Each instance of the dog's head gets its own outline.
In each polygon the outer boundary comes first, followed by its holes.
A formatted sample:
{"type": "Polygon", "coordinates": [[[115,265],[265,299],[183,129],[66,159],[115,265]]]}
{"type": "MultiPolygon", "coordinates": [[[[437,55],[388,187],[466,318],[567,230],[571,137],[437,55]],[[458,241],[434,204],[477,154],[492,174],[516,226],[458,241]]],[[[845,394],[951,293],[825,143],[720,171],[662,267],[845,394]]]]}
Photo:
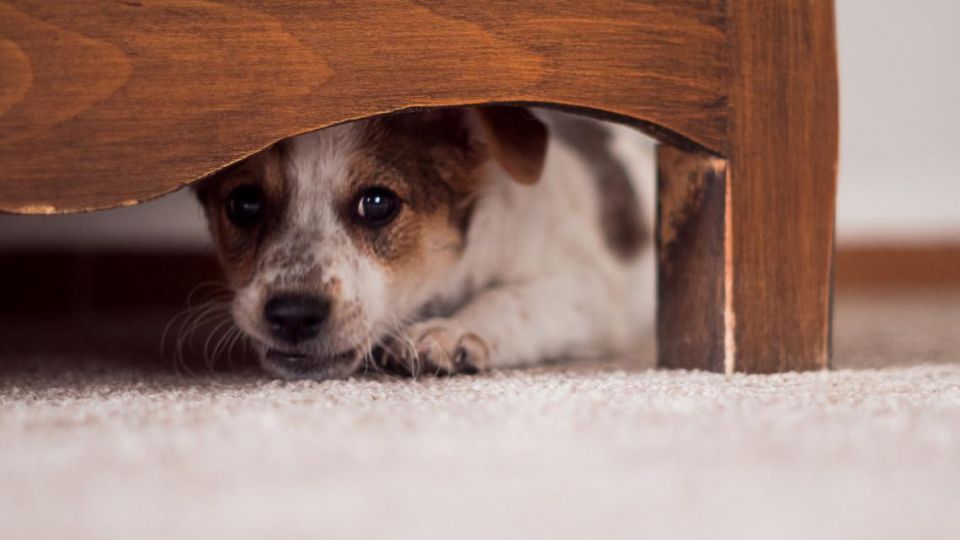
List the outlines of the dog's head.
{"type": "Polygon", "coordinates": [[[377,341],[415,313],[436,294],[436,287],[462,255],[474,207],[487,179],[500,170],[520,183],[535,183],[543,165],[547,142],[546,128],[525,109],[506,107],[478,107],[407,113],[356,121],[302,135],[276,145],[205,180],[198,189],[225,273],[235,293],[232,310],[236,323],[260,345],[263,367],[283,377],[329,378],[350,375],[377,341]]]}

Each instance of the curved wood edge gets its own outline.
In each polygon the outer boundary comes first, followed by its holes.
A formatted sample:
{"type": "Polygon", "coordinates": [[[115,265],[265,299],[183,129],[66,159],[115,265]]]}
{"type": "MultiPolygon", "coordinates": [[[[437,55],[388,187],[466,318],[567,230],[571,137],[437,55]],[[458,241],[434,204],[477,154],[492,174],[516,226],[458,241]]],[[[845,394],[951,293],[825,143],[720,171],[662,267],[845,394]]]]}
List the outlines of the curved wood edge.
{"type": "Polygon", "coordinates": [[[73,208],[39,204],[30,204],[19,207],[4,207],[4,201],[0,199],[0,213],[19,215],[52,215],[76,213],[87,213],[131,206],[159,198],[188,187],[209,177],[283,140],[317,130],[374,116],[408,113],[452,107],[498,105],[555,109],[571,114],[583,115],[604,121],[627,125],[675,148],[717,155],[714,151],[699,143],[667,128],[648,121],[608,111],[567,104],[540,102],[515,102],[474,102],[436,107],[410,106],[371,115],[348,119],[309,129],[270,141],[257,147],[257,149],[227,161],[213,169],[196,175],[189,180],[174,185],[168,188],[136,198],[88,207],[73,208]]]}
{"type": "Polygon", "coordinates": [[[350,120],[411,109],[489,103],[549,104],[631,124],[673,144],[719,150],[726,139],[728,57],[724,0],[673,3],[651,0],[563,3],[545,9],[537,1],[477,2],[470,0],[370,2],[345,0],[337,3],[239,0],[228,2],[191,0],[99,3],[34,0],[0,1],[0,139],[0,211],[41,214],[85,211],[135,204],[186,186],[285,138],[350,120]]]}

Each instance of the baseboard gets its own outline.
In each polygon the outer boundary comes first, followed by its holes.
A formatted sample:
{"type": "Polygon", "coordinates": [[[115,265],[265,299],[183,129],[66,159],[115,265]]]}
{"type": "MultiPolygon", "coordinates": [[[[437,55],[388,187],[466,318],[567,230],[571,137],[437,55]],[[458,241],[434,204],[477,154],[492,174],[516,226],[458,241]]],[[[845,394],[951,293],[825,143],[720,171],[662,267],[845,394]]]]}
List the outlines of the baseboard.
{"type": "Polygon", "coordinates": [[[960,243],[907,246],[869,246],[847,247],[837,250],[835,283],[838,290],[927,288],[960,286],[960,243]]]}
{"type": "MultiPolygon", "coordinates": [[[[209,254],[193,252],[162,253],[90,252],[0,252],[0,316],[46,313],[87,313],[113,309],[185,305],[187,297],[202,284],[222,283],[223,279],[214,258],[209,254]]],[[[851,247],[838,250],[835,285],[838,292],[854,290],[960,286],[960,244],[955,245],[880,247],[851,247]]],[[[215,287],[201,287],[199,296],[211,294],[215,287]]]]}

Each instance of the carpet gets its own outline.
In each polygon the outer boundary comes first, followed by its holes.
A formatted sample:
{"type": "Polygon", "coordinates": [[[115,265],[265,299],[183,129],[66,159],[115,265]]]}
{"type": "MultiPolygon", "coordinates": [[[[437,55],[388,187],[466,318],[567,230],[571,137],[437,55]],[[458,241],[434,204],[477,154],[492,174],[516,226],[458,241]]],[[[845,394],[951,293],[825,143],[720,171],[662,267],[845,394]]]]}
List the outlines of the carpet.
{"type": "Polygon", "coordinates": [[[837,299],[834,371],[758,376],[653,370],[652,341],[629,358],[555,365],[474,376],[411,381],[374,376],[327,382],[279,382],[244,366],[195,375],[177,374],[158,350],[157,326],[146,313],[125,314],[84,324],[53,321],[4,323],[0,332],[0,538],[594,538],[958,538],[960,526],[960,290],[845,294],[837,299]]]}

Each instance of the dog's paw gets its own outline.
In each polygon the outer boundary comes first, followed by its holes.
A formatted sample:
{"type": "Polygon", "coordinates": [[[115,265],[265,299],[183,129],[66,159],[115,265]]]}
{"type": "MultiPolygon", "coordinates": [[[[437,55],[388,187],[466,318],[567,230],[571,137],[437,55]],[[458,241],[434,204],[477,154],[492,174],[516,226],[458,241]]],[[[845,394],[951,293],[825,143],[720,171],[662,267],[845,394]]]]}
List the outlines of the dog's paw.
{"type": "Polygon", "coordinates": [[[464,329],[457,323],[449,319],[434,319],[410,326],[404,332],[402,338],[391,338],[382,344],[378,360],[381,366],[390,370],[414,377],[422,375],[448,375],[460,373],[475,373],[488,369],[490,352],[485,341],[477,335],[464,329]]]}

